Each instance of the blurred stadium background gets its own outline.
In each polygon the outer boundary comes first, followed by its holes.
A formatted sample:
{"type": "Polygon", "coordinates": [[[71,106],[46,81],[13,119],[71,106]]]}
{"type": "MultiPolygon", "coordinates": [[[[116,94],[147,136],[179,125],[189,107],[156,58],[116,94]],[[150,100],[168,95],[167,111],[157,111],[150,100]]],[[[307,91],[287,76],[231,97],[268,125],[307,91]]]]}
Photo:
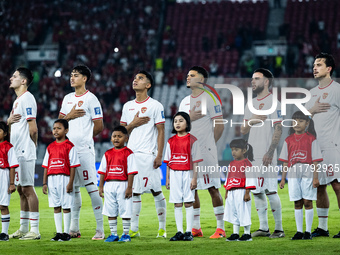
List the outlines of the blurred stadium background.
{"type": "MultiPolygon", "coordinates": [[[[250,1],[222,0],[117,0],[113,1],[99,0],[34,0],[30,1],[22,0],[11,1],[1,0],[0,5],[0,51],[1,55],[0,70],[0,119],[6,120],[16,95],[9,89],[9,79],[17,66],[25,66],[34,71],[34,81],[29,90],[35,95],[38,105],[37,119],[39,131],[39,141],[37,166],[41,164],[46,147],[53,139],[51,128],[58,114],[63,97],[72,90],[69,84],[69,75],[73,66],[80,63],[88,65],[94,74],[87,86],[99,99],[103,107],[105,130],[95,139],[97,162],[110,146],[110,130],[119,123],[123,104],[134,97],[134,92],[131,88],[132,79],[137,70],[144,69],[151,71],[155,77],[156,85],[151,91],[151,96],[160,101],[164,106],[167,119],[166,128],[166,140],[170,135],[171,119],[183,97],[191,93],[184,85],[188,68],[194,65],[204,66],[210,73],[209,84],[222,83],[227,79],[250,78],[255,67],[264,67],[270,69],[276,78],[282,78],[276,86],[286,86],[283,81],[289,78],[311,78],[314,56],[321,51],[331,53],[339,64],[340,51],[340,23],[337,19],[337,15],[340,11],[340,0],[254,0],[250,1]]],[[[224,133],[218,144],[220,161],[230,161],[227,145],[231,138],[241,135],[238,127],[226,127],[224,133]]],[[[224,118],[230,117],[232,110],[232,102],[231,93],[222,93],[224,118]]],[[[249,85],[249,80],[236,83],[244,92],[249,85]]],[[[308,88],[316,83],[302,82],[301,86],[308,88]]],[[[333,75],[340,74],[339,66],[333,75]]]]}

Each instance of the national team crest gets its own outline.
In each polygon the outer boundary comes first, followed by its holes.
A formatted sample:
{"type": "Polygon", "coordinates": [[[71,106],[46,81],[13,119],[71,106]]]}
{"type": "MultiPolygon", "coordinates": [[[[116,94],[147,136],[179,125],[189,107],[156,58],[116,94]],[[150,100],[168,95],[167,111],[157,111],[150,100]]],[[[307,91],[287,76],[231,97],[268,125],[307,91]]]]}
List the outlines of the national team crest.
{"type": "Polygon", "coordinates": [[[142,107],[141,110],[142,113],[145,113],[147,109],[147,107],[142,107]]]}
{"type": "Polygon", "coordinates": [[[261,103],[259,106],[260,111],[264,106],[264,103],[261,103]]]}
{"type": "Polygon", "coordinates": [[[16,109],[18,105],[18,102],[16,102],[14,109],[16,109]]]}
{"type": "Polygon", "coordinates": [[[323,93],[322,98],[325,99],[327,98],[328,94],[329,93],[323,93]]]}
{"type": "Polygon", "coordinates": [[[82,101],[78,101],[78,107],[81,107],[82,106],[84,102],[82,101]]]}
{"type": "Polygon", "coordinates": [[[201,101],[197,101],[196,104],[197,109],[201,104],[201,101]]]}

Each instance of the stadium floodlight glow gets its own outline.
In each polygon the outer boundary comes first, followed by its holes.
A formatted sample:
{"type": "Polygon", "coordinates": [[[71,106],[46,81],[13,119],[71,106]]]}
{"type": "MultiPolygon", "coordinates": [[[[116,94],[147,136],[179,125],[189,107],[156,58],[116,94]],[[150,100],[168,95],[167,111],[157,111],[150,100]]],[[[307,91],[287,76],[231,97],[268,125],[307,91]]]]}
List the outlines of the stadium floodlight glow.
{"type": "Polygon", "coordinates": [[[59,69],[57,69],[54,74],[55,77],[61,77],[61,70],[59,69]]]}
{"type": "Polygon", "coordinates": [[[116,46],[114,49],[114,52],[119,52],[119,50],[116,46]]]}

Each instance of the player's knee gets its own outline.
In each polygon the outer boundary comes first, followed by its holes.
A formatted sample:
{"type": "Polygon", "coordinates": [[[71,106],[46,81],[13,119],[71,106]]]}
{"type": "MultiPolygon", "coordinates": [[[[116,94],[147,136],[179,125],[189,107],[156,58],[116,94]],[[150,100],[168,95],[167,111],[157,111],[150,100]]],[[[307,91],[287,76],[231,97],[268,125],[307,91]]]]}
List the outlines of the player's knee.
{"type": "Polygon", "coordinates": [[[304,202],[303,200],[305,209],[309,209],[307,210],[312,209],[313,209],[313,201],[309,200],[305,200],[304,198],[304,202]]]}
{"type": "Polygon", "coordinates": [[[163,192],[161,191],[156,192],[151,189],[152,195],[155,197],[161,194],[163,192]]]}
{"type": "Polygon", "coordinates": [[[334,181],[333,183],[332,181],[332,187],[334,191],[337,195],[338,197],[340,194],[340,183],[338,181],[334,181]]]}
{"type": "Polygon", "coordinates": [[[0,205],[0,210],[2,211],[4,211],[9,208],[6,206],[0,205]]]}
{"type": "Polygon", "coordinates": [[[317,193],[318,199],[327,196],[327,194],[326,190],[327,186],[325,185],[320,185],[317,189],[317,193]]]}

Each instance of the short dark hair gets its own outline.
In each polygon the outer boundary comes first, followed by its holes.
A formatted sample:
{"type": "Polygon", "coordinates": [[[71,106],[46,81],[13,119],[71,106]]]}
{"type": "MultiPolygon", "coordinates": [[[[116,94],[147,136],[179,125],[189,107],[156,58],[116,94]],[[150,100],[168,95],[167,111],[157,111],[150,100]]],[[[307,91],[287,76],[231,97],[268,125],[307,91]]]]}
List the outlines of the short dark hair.
{"type": "Polygon", "coordinates": [[[69,124],[67,120],[63,119],[57,119],[54,123],[54,124],[56,123],[60,123],[65,127],[63,128],[67,129],[69,128],[69,124]]]}
{"type": "Polygon", "coordinates": [[[267,87],[270,87],[272,85],[274,77],[271,71],[267,69],[263,68],[259,68],[257,69],[252,73],[254,73],[258,72],[263,74],[264,78],[265,76],[269,81],[269,86],[267,87]]]}
{"type": "Polygon", "coordinates": [[[20,67],[15,70],[18,71],[20,76],[27,80],[27,87],[32,84],[33,78],[34,78],[32,73],[30,69],[24,67],[20,67]]]}
{"type": "Polygon", "coordinates": [[[4,135],[4,140],[9,142],[9,129],[7,123],[3,121],[0,121],[0,129],[2,129],[4,133],[6,133],[5,137],[4,135]]]}
{"type": "Polygon", "coordinates": [[[148,90],[151,89],[154,85],[154,80],[152,75],[148,72],[144,70],[141,70],[136,73],[138,74],[144,74],[147,78],[149,81],[151,85],[151,86],[152,87],[148,88],[148,90]]]}
{"type": "Polygon", "coordinates": [[[172,128],[172,133],[177,133],[177,132],[174,127],[174,120],[176,116],[181,116],[185,119],[187,124],[186,131],[186,132],[190,132],[191,128],[191,124],[190,117],[186,112],[184,112],[180,111],[182,112],[177,112],[174,116],[172,121],[172,125],[173,129],[172,128]]]}
{"type": "Polygon", "coordinates": [[[200,66],[194,66],[192,67],[191,67],[189,71],[192,71],[190,70],[196,71],[200,74],[205,78],[205,81],[209,76],[208,71],[204,68],[200,66]]]}
{"type": "MultiPolygon", "coordinates": [[[[309,133],[316,137],[317,137],[317,135],[314,126],[314,122],[312,118],[308,115],[306,115],[301,111],[295,111],[291,119],[295,120],[298,119],[302,120],[309,121],[309,123],[307,131],[309,133]]],[[[290,127],[289,131],[289,135],[294,134],[295,132],[294,128],[292,127],[290,127]]]]}
{"type": "Polygon", "coordinates": [[[112,132],[119,131],[126,135],[128,135],[128,133],[127,129],[123,126],[119,125],[120,126],[116,126],[113,130],[112,132]]]}
{"type": "Polygon", "coordinates": [[[92,73],[91,75],[91,70],[85,65],[77,65],[79,66],[75,66],[73,69],[73,70],[78,72],[83,75],[87,77],[86,83],[91,79],[92,73]]]}
{"type": "Polygon", "coordinates": [[[335,68],[335,61],[332,55],[327,53],[321,53],[317,55],[316,54],[315,59],[321,58],[325,58],[325,61],[326,67],[332,67],[331,72],[330,70],[330,74],[331,76],[335,68]]]}
{"type": "Polygon", "coordinates": [[[235,139],[230,142],[230,148],[234,147],[235,148],[246,149],[246,154],[245,152],[244,157],[250,159],[248,160],[252,161],[254,160],[253,155],[253,149],[252,147],[246,140],[242,139],[235,139]]]}

